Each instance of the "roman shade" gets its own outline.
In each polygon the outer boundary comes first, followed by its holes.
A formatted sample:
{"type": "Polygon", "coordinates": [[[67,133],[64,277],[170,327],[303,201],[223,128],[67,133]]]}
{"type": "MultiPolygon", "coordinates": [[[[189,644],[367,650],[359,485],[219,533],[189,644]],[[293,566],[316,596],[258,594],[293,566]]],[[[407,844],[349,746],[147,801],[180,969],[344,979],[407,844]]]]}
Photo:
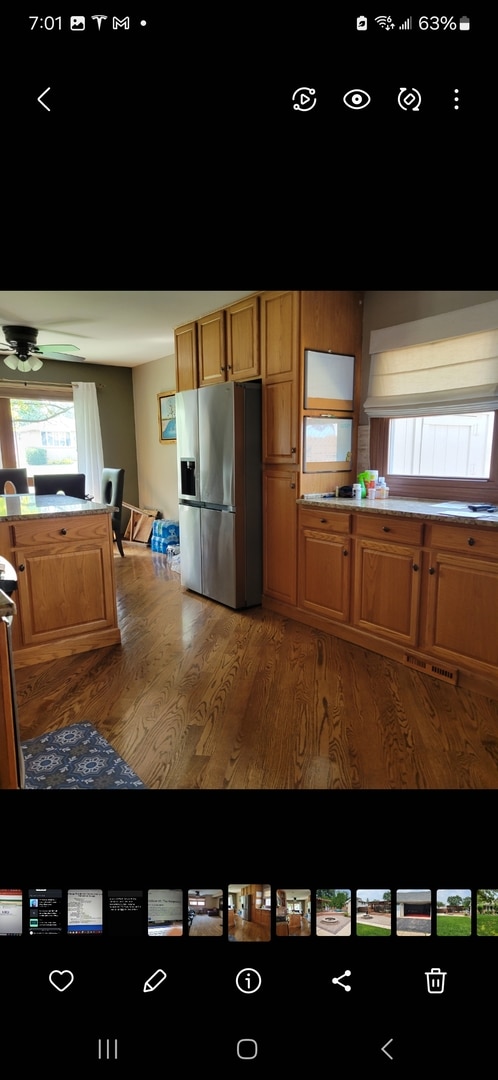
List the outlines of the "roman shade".
{"type": "Polygon", "coordinates": [[[371,417],[407,417],[490,411],[498,408],[498,301],[491,302],[371,332],[370,344],[371,363],[368,395],[363,409],[371,417]]]}

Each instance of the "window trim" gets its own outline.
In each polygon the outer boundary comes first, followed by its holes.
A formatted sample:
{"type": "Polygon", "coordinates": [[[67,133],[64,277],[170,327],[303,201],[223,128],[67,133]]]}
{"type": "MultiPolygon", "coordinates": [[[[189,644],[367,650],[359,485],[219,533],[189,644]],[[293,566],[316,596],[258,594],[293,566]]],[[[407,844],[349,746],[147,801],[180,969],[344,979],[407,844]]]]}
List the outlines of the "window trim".
{"type": "Polygon", "coordinates": [[[419,476],[415,477],[388,473],[389,418],[370,418],[370,460],[373,468],[377,468],[380,475],[385,476],[390,495],[401,497],[423,499],[439,499],[472,502],[482,501],[491,502],[498,502],[498,410],[496,410],[494,425],[489,478],[485,480],[478,480],[463,478],[433,477],[419,476]]]}

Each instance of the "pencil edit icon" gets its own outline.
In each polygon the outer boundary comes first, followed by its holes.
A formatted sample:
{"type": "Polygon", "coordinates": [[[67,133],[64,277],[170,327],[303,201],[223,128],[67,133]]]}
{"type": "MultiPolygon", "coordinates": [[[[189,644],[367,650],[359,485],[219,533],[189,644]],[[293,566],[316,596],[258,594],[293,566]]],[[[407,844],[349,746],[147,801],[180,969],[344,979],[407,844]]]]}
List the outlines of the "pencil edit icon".
{"type": "Polygon", "coordinates": [[[157,969],[146,981],[143,988],[143,992],[151,992],[155,990],[167,977],[166,972],[162,969],[157,969]]]}

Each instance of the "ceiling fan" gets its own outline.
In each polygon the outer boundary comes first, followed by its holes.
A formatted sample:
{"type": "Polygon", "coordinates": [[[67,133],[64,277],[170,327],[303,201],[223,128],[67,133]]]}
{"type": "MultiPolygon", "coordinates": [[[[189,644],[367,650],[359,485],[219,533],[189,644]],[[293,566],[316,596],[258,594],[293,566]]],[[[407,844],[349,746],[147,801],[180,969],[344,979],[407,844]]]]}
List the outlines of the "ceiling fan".
{"type": "Polygon", "coordinates": [[[77,362],[83,362],[86,357],[69,355],[73,352],[79,352],[78,346],[68,344],[59,345],[57,344],[37,345],[38,332],[36,328],[7,325],[2,327],[6,342],[0,342],[0,356],[3,356],[4,362],[10,369],[23,371],[38,370],[44,365],[41,358],[77,362]]]}

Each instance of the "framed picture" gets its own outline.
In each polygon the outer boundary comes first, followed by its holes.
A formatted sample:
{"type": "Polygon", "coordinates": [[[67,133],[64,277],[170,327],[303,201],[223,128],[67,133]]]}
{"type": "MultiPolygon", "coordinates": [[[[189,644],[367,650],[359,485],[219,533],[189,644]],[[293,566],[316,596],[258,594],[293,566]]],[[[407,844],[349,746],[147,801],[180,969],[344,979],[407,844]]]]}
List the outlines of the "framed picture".
{"type": "Polygon", "coordinates": [[[174,391],[160,393],[157,395],[158,401],[159,437],[161,443],[168,443],[176,441],[176,418],[175,395],[174,391]]]}

